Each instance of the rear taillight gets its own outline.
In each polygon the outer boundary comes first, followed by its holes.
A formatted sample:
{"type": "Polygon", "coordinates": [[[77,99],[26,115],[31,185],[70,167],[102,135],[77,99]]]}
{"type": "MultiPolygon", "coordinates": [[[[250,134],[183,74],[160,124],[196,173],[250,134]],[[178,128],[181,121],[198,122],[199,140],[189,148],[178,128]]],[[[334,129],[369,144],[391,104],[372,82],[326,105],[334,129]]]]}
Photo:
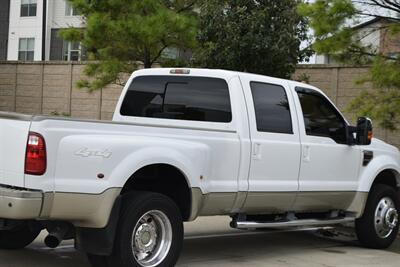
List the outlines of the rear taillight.
{"type": "Polygon", "coordinates": [[[38,133],[30,132],[28,138],[26,149],[25,166],[25,174],[38,175],[43,175],[46,170],[46,150],[45,141],[43,137],[38,133]]]}

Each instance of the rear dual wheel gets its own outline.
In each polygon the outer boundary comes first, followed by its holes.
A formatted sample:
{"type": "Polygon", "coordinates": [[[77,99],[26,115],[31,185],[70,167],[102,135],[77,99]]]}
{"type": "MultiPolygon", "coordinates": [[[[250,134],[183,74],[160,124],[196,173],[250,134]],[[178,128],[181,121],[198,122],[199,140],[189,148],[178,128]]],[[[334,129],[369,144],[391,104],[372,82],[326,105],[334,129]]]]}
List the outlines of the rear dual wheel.
{"type": "Polygon", "coordinates": [[[15,250],[24,248],[30,244],[34,241],[41,231],[41,228],[35,223],[26,222],[22,222],[16,226],[12,229],[8,230],[0,230],[0,249],[15,250]]]}
{"type": "Polygon", "coordinates": [[[160,194],[148,192],[134,192],[124,197],[124,200],[116,236],[113,252],[111,256],[98,256],[91,254],[87,256],[93,267],[119,266],[124,267],[165,267],[174,266],[178,259],[182,247],[183,237],[183,225],[181,215],[179,209],[173,201],[166,196],[160,194]]]}

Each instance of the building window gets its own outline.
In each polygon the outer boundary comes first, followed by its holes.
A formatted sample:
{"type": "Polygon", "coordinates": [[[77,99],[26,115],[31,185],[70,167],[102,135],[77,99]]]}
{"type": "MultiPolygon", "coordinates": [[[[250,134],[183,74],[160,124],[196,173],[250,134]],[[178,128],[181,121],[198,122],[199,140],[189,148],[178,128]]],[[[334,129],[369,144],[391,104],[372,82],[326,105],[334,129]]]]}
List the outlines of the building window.
{"type": "Polygon", "coordinates": [[[165,49],[164,50],[162,54],[163,57],[169,59],[178,59],[179,57],[179,52],[178,48],[169,47],[165,49]]]}
{"type": "Polygon", "coordinates": [[[64,41],[63,46],[63,60],[66,61],[80,61],[81,59],[81,46],[79,42],[73,41],[64,41]]]}
{"type": "Polygon", "coordinates": [[[19,47],[18,60],[23,61],[33,61],[34,59],[34,53],[35,39],[33,38],[20,38],[19,41],[19,47]]]}
{"type": "Polygon", "coordinates": [[[25,17],[36,16],[37,10],[37,0],[21,0],[21,14],[20,12],[21,17],[25,17]]]}
{"type": "Polygon", "coordinates": [[[68,0],[65,0],[66,5],[65,6],[65,16],[75,16],[79,15],[77,11],[71,4],[68,0]]]}

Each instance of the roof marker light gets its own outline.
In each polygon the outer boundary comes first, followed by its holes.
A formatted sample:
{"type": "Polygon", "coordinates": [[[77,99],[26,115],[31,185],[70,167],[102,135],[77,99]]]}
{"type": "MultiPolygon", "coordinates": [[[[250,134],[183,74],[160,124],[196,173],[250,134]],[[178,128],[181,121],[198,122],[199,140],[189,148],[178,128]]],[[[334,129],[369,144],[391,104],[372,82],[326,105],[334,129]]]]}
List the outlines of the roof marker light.
{"type": "Polygon", "coordinates": [[[190,74],[190,70],[188,69],[171,69],[170,72],[170,74],[190,74]]]}

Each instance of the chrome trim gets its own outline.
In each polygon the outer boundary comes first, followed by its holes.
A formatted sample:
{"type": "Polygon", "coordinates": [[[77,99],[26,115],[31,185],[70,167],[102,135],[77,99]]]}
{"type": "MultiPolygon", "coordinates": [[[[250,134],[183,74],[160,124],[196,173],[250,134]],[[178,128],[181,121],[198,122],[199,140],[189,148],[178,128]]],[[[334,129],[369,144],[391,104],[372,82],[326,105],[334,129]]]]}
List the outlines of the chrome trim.
{"type": "Polygon", "coordinates": [[[374,227],[377,234],[380,238],[384,239],[390,236],[399,223],[399,217],[394,201],[388,197],[384,197],[378,203],[375,211],[374,222],[374,227]]]}
{"type": "Polygon", "coordinates": [[[347,223],[355,221],[355,217],[343,217],[345,218],[325,219],[306,219],[302,220],[282,221],[277,222],[273,221],[269,222],[247,221],[238,221],[234,222],[234,227],[240,229],[264,228],[282,228],[287,227],[310,226],[316,226],[327,225],[340,224],[347,223]]]}
{"type": "Polygon", "coordinates": [[[4,197],[25,198],[40,198],[40,200],[43,196],[43,192],[38,190],[30,190],[21,188],[4,186],[5,185],[0,185],[0,196],[4,197]]]}
{"type": "Polygon", "coordinates": [[[163,212],[159,210],[151,210],[146,213],[137,221],[131,237],[131,248],[135,259],[140,266],[147,267],[159,266],[167,256],[171,247],[173,238],[172,227],[171,223],[167,215],[163,212]]]}

